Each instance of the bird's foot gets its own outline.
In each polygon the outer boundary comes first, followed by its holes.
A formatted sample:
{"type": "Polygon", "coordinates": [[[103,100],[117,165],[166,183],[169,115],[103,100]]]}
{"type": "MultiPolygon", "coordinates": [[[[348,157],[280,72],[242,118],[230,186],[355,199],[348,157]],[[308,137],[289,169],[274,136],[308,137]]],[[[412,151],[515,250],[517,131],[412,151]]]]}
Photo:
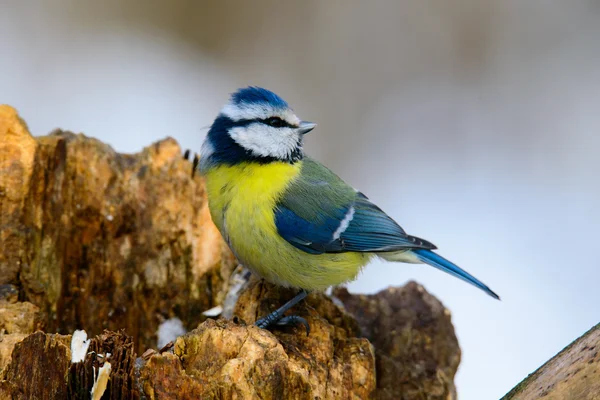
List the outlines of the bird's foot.
{"type": "Polygon", "coordinates": [[[277,321],[276,325],[281,326],[289,326],[291,325],[296,326],[301,324],[305,327],[307,337],[310,333],[310,326],[308,322],[305,318],[295,315],[289,315],[291,316],[286,316],[277,321]]]}
{"type": "Polygon", "coordinates": [[[270,326],[276,323],[282,319],[284,317],[277,310],[264,317],[259,319],[255,323],[256,326],[262,329],[266,329],[270,326]]]}
{"type": "Polygon", "coordinates": [[[284,316],[281,315],[276,311],[256,321],[255,325],[262,329],[267,329],[272,326],[296,326],[301,324],[305,327],[307,336],[309,335],[310,331],[310,326],[307,320],[304,318],[296,315],[284,316]]]}
{"type": "Polygon", "coordinates": [[[286,326],[303,324],[306,329],[308,335],[310,332],[310,326],[305,318],[303,318],[296,315],[284,316],[283,314],[289,309],[306,297],[308,293],[303,290],[300,293],[281,307],[268,315],[256,321],[255,325],[262,329],[266,329],[271,326],[275,325],[280,326],[286,326]]]}

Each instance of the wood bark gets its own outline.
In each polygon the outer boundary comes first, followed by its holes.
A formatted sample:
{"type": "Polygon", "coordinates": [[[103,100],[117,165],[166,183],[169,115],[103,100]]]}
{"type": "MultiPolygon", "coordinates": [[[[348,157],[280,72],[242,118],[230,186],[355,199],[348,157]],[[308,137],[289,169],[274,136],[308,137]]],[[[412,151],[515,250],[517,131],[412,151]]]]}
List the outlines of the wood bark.
{"type": "Polygon", "coordinates": [[[198,324],[201,312],[221,303],[227,290],[228,278],[236,264],[210,219],[202,179],[198,177],[192,179],[190,163],[182,157],[180,148],[173,139],[162,140],[133,155],[119,154],[107,145],[83,135],[58,130],[47,136],[32,138],[23,122],[11,107],[0,107],[0,226],[0,284],[12,284],[18,291],[18,298],[34,304],[43,314],[47,331],[67,334],[84,327],[90,335],[97,335],[105,329],[114,330],[124,329],[133,337],[138,353],[155,344],[158,326],[164,320],[176,316],[190,329],[198,324]]]}
{"type": "Polygon", "coordinates": [[[101,394],[103,399],[226,399],[230,398],[297,399],[455,399],[453,379],[461,357],[448,310],[415,282],[370,296],[356,296],[340,289],[333,298],[315,292],[292,311],[306,318],[312,327],[308,337],[303,328],[289,327],[269,331],[256,328],[252,323],[295,295],[294,291],[273,286],[254,277],[246,281],[233,271],[238,266],[210,219],[202,178],[191,175],[191,164],[173,139],[165,139],[136,154],[120,154],[97,140],[59,130],[47,136],[33,138],[14,109],[0,105],[0,383],[0,399],[67,399],[92,398],[91,391],[100,371],[110,365],[108,384],[101,394]],[[162,349],[157,349],[157,331],[162,322],[176,316],[189,332],[162,349]],[[74,329],[85,329],[92,339],[83,361],[72,362],[71,340],[74,329]],[[201,313],[215,306],[223,306],[222,316],[215,321],[201,313]]]}
{"type": "Polygon", "coordinates": [[[528,400],[532,399],[557,400],[569,399],[586,400],[600,400],[600,324],[598,324],[568,346],[511,390],[502,400],[528,400]]]}

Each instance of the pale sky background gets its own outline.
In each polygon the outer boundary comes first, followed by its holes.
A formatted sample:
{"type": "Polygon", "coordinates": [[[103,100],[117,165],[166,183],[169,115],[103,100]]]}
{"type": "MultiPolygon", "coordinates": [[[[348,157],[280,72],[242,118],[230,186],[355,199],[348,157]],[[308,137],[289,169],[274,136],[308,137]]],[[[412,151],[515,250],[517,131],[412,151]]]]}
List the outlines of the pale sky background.
{"type": "Polygon", "coordinates": [[[154,1],[0,0],[0,102],[16,106],[34,134],[41,135],[59,127],[99,138],[122,152],[135,152],[166,135],[176,138],[183,147],[198,150],[210,123],[231,92],[242,85],[262,85],[277,92],[293,106],[300,117],[320,124],[307,138],[306,149],[381,206],[409,232],[433,241],[444,255],[481,279],[503,297],[501,303],[456,279],[426,266],[374,263],[350,287],[353,292],[373,292],[414,278],[449,307],[464,356],[456,380],[460,400],[498,399],[532,371],[600,320],[600,267],[596,229],[600,224],[600,110],[600,3],[596,1],[451,0],[246,2],[154,1]]]}

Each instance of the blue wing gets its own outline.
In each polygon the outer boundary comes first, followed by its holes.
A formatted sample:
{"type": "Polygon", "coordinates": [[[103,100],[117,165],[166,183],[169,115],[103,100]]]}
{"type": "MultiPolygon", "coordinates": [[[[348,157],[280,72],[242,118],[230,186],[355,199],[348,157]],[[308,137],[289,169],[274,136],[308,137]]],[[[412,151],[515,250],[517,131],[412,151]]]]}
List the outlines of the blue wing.
{"type": "Polygon", "coordinates": [[[436,249],[434,245],[424,240],[409,235],[392,219],[363,195],[355,191],[329,170],[311,160],[305,160],[301,177],[290,186],[275,209],[275,223],[279,234],[295,247],[312,254],[344,252],[389,252],[412,249],[436,249]]]}

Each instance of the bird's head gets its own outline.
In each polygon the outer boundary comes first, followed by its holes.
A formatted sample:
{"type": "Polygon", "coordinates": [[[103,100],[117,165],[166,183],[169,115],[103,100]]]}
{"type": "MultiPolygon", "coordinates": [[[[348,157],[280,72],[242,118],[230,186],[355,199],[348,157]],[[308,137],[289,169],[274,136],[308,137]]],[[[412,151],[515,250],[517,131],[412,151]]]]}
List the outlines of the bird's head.
{"type": "Polygon", "coordinates": [[[239,90],[232,95],[229,101],[222,109],[212,125],[202,147],[200,165],[202,171],[214,165],[225,164],[231,165],[247,161],[254,161],[264,163],[279,161],[293,163],[303,158],[302,143],[303,135],[313,129],[316,124],[300,120],[286,102],[273,92],[259,87],[248,87],[239,90]]]}

